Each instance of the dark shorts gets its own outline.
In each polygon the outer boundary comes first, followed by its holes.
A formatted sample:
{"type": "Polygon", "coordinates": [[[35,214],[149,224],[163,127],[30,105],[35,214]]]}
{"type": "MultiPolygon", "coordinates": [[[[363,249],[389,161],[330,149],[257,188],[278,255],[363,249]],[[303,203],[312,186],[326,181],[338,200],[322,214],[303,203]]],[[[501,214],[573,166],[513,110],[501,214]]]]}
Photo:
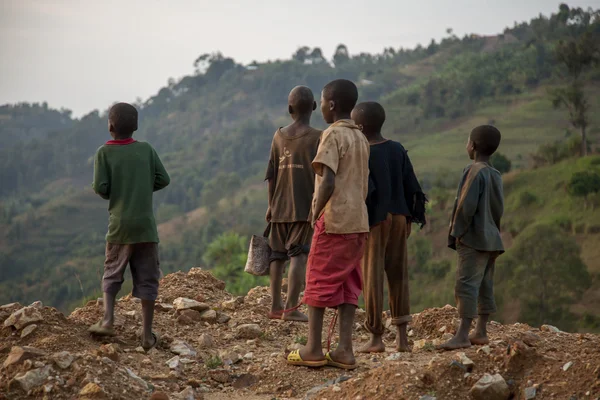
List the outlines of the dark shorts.
{"type": "Polygon", "coordinates": [[[116,295],[120,291],[124,278],[124,274],[128,264],[130,265],[131,272],[133,283],[133,288],[132,295],[143,300],[156,300],[158,295],[159,281],[161,274],[159,266],[158,247],[158,243],[117,244],[107,243],[106,248],[103,281],[103,292],[116,295]]]}
{"type": "Polygon", "coordinates": [[[298,256],[302,254],[308,254],[310,249],[312,230],[311,226],[309,222],[295,222],[291,223],[272,223],[269,244],[272,251],[270,261],[279,260],[288,260],[289,258],[298,256]]]}

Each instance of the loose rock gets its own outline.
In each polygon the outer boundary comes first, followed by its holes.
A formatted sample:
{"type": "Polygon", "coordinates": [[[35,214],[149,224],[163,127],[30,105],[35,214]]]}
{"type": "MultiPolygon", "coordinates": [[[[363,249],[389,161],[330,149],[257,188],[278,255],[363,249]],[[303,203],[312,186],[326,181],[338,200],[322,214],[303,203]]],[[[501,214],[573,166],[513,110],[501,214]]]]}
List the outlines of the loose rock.
{"type": "Polygon", "coordinates": [[[187,298],[180,297],[173,301],[173,305],[177,311],[182,311],[188,309],[194,310],[200,312],[207,310],[210,308],[208,304],[198,302],[198,301],[187,298]]]}
{"type": "Polygon", "coordinates": [[[105,392],[104,391],[98,384],[91,382],[90,381],[79,393],[79,395],[85,398],[101,398],[105,396],[105,392]]]}
{"type": "Polygon", "coordinates": [[[230,382],[232,378],[231,377],[228,371],[224,369],[213,369],[215,370],[210,370],[209,373],[210,378],[219,383],[225,384],[226,383],[230,382]]]}
{"type": "Polygon", "coordinates": [[[552,332],[557,333],[562,332],[557,327],[550,325],[545,324],[547,325],[542,325],[540,328],[541,331],[548,332],[552,332]]]}
{"type": "Polygon", "coordinates": [[[24,328],[21,333],[21,339],[23,339],[32,334],[38,327],[35,323],[24,328]]]}
{"type": "Polygon", "coordinates": [[[125,369],[127,372],[127,373],[132,379],[134,381],[144,388],[147,389],[149,388],[147,382],[141,378],[130,369],[129,368],[125,368],[125,369]]]}
{"type": "Polygon", "coordinates": [[[254,339],[260,337],[263,333],[259,325],[255,324],[244,324],[237,327],[237,337],[243,339],[254,339]]]}
{"type": "Polygon", "coordinates": [[[564,372],[568,371],[573,364],[573,362],[571,361],[564,364],[563,369],[564,372]]]}
{"type": "Polygon", "coordinates": [[[199,344],[200,348],[205,349],[209,349],[213,347],[213,340],[211,335],[206,333],[205,333],[200,336],[199,340],[199,344]]]}
{"type": "Polygon", "coordinates": [[[531,400],[535,399],[537,393],[537,389],[534,387],[529,387],[524,390],[524,396],[525,400],[531,400]]]}
{"type": "Polygon", "coordinates": [[[15,377],[14,380],[19,383],[22,389],[27,392],[43,384],[51,374],[52,370],[51,366],[44,366],[46,367],[31,370],[23,374],[20,374],[15,377]]]}
{"type": "Polygon", "coordinates": [[[175,369],[179,366],[180,360],[179,356],[175,356],[167,361],[166,362],[170,369],[175,369]]]}
{"type": "Polygon", "coordinates": [[[510,395],[510,390],[504,378],[499,374],[492,375],[486,374],[471,388],[470,393],[475,400],[507,400],[510,395]]]}
{"type": "Polygon", "coordinates": [[[468,358],[464,352],[457,353],[457,357],[461,363],[462,364],[463,364],[468,372],[471,372],[473,369],[475,364],[474,363],[470,358],[468,358]]]}
{"type": "Polygon", "coordinates": [[[170,351],[177,355],[189,357],[195,357],[197,353],[196,352],[192,347],[185,342],[177,339],[173,341],[170,347],[170,351]]]}
{"type": "Polygon", "coordinates": [[[217,312],[214,310],[205,310],[201,315],[201,320],[212,324],[217,322],[217,312]]]}
{"type": "Polygon", "coordinates": [[[385,359],[388,361],[397,361],[401,359],[402,358],[402,354],[398,352],[392,354],[385,359]]]}
{"type": "Polygon", "coordinates": [[[13,327],[18,330],[19,330],[29,325],[35,324],[37,322],[43,321],[43,317],[38,308],[31,306],[27,307],[24,307],[10,315],[4,322],[4,327],[13,327]]]}
{"type": "Polygon", "coordinates": [[[4,362],[3,365],[5,368],[11,365],[17,364],[27,360],[46,355],[43,351],[33,347],[23,346],[13,346],[7,358],[4,362]]]}
{"type": "Polygon", "coordinates": [[[100,354],[106,357],[115,362],[119,362],[119,347],[117,344],[111,343],[112,344],[107,344],[100,346],[99,351],[100,354]]]}
{"type": "Polygon", "coordinates": [[[59,352],[52,355],[52,359],[57,366],[62,369],[66,369],[70,367],[75,358],[72,354],[67,351],[61,351],[63,352],[59,352]]]}

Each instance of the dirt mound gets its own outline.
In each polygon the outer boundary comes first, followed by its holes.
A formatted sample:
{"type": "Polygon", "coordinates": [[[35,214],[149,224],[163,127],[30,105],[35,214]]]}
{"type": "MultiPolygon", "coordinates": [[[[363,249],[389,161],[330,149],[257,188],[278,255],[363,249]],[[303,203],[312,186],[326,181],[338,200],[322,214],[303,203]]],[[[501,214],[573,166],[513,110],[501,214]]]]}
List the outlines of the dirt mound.
{"type": "MultiPolygon", "coordinates": [[[[201,269],[193,269],[188,273],[177,272],[162,279],[155,317],[155,328],[161,337],[161,346],[146,353],[138,346],[141,323],[141,303],[129,295],[120,299],[116,306],[116,338],[99,339],[88,334],[87,327],[102,318],[102,301],[91,301],[66,317],[56,310],[37,303],[25,307],[17,303],[0,307],[0,399],[40,398],[55,399],[165,399],[264,399],[281,398],[374,399],[381,398],[418,399],[426,395],[444,399],[465,399],[476,382],[487,374],[500,374],[516,398],[522,398],[525,390],[536,391],[536,399],[561,398],[593,399],[600,396],[600,338],[595,335],[577,335],[560,332],[550,326],[540,330],[521,324],[506,326],[496,323],[490,324],[490,346],[469,348],[462,354],[458,352],[437,353],[432,346],[454,332],[458,319],[456,308],[449,306],[427,310],[415,315],[410,326],[413,353],[395,353],[393,327],[387,323],[386,343],[389,347],[387,353],[357,356],[360,367],[352,372],[328,368],[313,370],[288,366],[284,358],[287,352],[305,343],[308,325],[268,319],[266,315],[271,301],[268,288],[258,287],[242,297],[234,297],[224,290],[225,284],[201,269]]],[[[354,335],[356,347],[367,341],[368,335],[362,326],[365,312],[358,309],[354,335]]],[[[327,346],[327,330],[334,313],[328,309],[325,319],[323,345],[327,346]]],[[[332,342],[336,343],[338,333],[334,331],[332,342]]]]}

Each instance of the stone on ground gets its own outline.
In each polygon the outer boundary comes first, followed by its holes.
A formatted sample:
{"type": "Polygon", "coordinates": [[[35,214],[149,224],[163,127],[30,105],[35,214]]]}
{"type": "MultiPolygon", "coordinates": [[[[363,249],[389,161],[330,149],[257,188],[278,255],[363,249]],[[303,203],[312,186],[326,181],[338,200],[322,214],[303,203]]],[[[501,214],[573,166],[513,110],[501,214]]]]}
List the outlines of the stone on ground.
{"type": "Polygon", "coordinates": [[[471,389],[470,393],[474,400],[507,400],[510,395],[510,390],[504,378],[499,374],[491,375],[486,373],[471,389]]]}

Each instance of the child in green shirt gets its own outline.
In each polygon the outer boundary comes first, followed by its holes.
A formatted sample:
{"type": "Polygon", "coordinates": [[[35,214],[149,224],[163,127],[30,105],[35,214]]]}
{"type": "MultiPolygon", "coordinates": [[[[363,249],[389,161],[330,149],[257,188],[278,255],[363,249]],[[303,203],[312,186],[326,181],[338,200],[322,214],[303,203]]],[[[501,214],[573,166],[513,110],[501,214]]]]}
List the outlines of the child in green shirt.
{"type": "Polygon", "coordinates": [[[499,130],[493,126],[485,125],[474,128],[471,133],[467,145],[467,152],[473,163],[465,169],[459,186],[449,230],[449,247],[458,252],[458,265],[455,292],[461,324],[455,336],[437,348],[445,350],[451,350],[489,343],[486,327],[490,315],[496,312],[493,287],[493,278],[496,259],[504,250],[500,232],[500,221],[503,214],[503,190],[501,174],[489,164],[489,159],[499,146],[501,138],[499,130]],[[475,332],[469,336],[471,322],[477,317],[475,332]]]}
{"type": "Polygon", "coordinates": [[[93,189],[98,195],[109,201],[109,224],[106,239],[106,255],[103,280],[104,304],[104,319],[89,328],[91,333],[102,336],[114,336],[114,310],[115,300],[123,282],[124,273],[129,263],[133,280],[133,296],[142,299],[143,334],[141,339],[143,348],[149,350],[157,345],[158,337],[152,331],[154,304],[157,297],[160,275],[158,252],[158,234],[152,206],[153,192],[163,189],[170,183],[170,178],[156,152],[150,144],[136,141],[132,137],[138,126],[138,113],[134,106],[124,103],[119,103],[110,108],[108,125],[110,133],[113,138],[98,149],[95,157],[93,189]]]}

